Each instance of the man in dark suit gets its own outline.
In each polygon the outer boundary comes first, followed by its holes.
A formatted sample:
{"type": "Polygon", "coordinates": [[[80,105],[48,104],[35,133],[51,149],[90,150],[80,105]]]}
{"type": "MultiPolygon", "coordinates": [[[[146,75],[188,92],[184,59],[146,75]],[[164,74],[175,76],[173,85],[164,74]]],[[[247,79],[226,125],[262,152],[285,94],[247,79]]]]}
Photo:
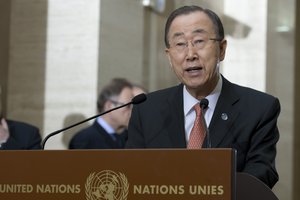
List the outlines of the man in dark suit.
{"type": "MultiPolygon", "coordinates": [[[[125,144],[125,141],[129,118],[131,114],[131,106],[127,106],[122,108],[98,117],[92,125],[78,132],[71,140],[69,145],[69,149],[117,149],[124,148],[125,144]]],[[[131,101],[133,97],[132,88],[132,84],[128,80],[121,78],[115,78],[107,85],[103,88],[99,95],[97,103],[98,112],[101,113],[131,101]]]]}
{"type": "Polygon", "coordinates": [[[208,133],[204,133],[204,143],[198,144],[199,148],[206,147],[209,142],[212,148],[233,148],[237,150],[237,171],[249,173],[261,180],[271,188],[278,180],[278,175],[275,167],[276,145],[279,138],[279,133],[276,122],[280,112],[279,100],[271,95],[233,84],[223,77],[219,72],[220,62],[224,60],[227,42],[224,36],[223,26],[219,18],[213,11],[196,6],[184,6],[172,12],[166,23],[165,36],[166,53],[172,68],[181,82],[178,86],[173,87],[148,94],[147,102],[134,106],[129,125],[129,134],[126,148],[188,148],[196,115],[194,108],[205,97],[209,102],[208,108],[202,111],[209,130],[210,140],[207,139],[208,133]]]}
{"type": "Polygon", "coordinates": [[[1,119],[0,128],[0,149],[3,150],[32,150],[41,149],[41,137],[38,128],[32,125],[22,122],[10,120],[6,120],[3,118],[1,119]]]}

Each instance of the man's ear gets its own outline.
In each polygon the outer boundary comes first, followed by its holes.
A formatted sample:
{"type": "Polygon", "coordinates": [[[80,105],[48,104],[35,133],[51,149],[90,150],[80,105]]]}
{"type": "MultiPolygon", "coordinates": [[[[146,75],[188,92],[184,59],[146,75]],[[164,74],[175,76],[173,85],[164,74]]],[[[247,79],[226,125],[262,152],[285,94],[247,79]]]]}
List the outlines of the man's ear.
{"type": "Polygon", "coordinates": [[[227,40],[223,39],[220,43],[220,50],[219,55],[220,53],[219,57],[220,61],[223,61],[225,57],[227,45],[227,40]]]}
{"type": "Polygon", "coordinates": [[[165,50],[165,52],[167,57],[170,65],[172,68],[172,65],[170,55],[170,51],[167,47],[165,50]]]}
{"type": "Polygon", "coordinates": [[[107,100],[104,104],[104,111],[106,111],[112,109],[114,105],[113,105],[111,101],[107,100]]]}

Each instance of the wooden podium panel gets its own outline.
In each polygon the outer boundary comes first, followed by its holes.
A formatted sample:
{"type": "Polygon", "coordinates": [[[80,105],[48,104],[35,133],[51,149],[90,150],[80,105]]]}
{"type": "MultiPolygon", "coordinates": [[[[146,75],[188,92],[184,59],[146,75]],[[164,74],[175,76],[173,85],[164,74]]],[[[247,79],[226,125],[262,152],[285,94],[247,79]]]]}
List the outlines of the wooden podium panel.
{"type": "Polygon", "coordinates": [[[0,199],[11,200],[34,200],[38,199],[45,200],[117,200],[195,200],[228,200],[235,199],[235,151],[231,149],[214,149],[192,150],[181,149],[133,150],[55,150],[33,151],[0,151],[1,168],[0,179],[0,199]]]}

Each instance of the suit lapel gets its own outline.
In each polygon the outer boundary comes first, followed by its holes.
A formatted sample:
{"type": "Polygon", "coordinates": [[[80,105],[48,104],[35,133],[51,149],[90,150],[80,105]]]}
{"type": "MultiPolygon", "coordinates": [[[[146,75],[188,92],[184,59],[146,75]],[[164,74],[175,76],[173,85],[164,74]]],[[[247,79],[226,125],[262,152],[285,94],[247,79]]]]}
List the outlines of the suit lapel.
{"type": "MultiPolygon", "coordinates": [[[[237,105],[240,98],[237,92],[233,89],[234,84],[231,83],[223,77],[223,83],[222,90],[211,121],[209,128],[212,147],[217,147],[222,141],[225,136],[230,133],[229,131],[239,114],[239,110],[237,105]]],[[[171,141],[173,148],[186,148],[186,144],[184,123],[183,100],[183,85],[181,84],[175,88],[174,92],[169,95],[167,102],[167,104],[162,111],[163,118],[164,119],[163,125],[168,132],[169,137],[171,141]]],[[[208,144],[204,140],[204,145],[208,144]]]]}
{"type": "Polygon", "coordinates": [[[185,148],[186,146],[185,133],[184,122],[183,101],[183,86],[181,83],[179,86],[175,87],[175,88],[174,92],[170,95],[169,96],[167,100],[167,104],[168,104],[163,112],[167,114],[168,115],[164,118],[165,120],[163,125],[165,126],[172,144],[173,149],[174,148],[185,148]]]}
{"type": "Polygon", "coordinates": [[[238,106],[236,106],[240,98],[233,88],[233,84],[228,81],[223,77],[223,83],[222,90],[215,109],[209,128],[212,147],[218,147],[218,146],[226,135],[231,133],[229,131],[234,122],[238,116],[239,115],[238,106]]]}
{"type": "Polygon", "coordinates": [[[97,131],[97,134],[103,135],[100,137],[102,138],[106,141],[99,141],[99,143],[102,142],[100,143],[106,144],[110,147],[112,148],[116,148],[117,142],[115,141],[114,140],[110,134],[108,133],[107,132],[96,120],[93,125],[93,127],[94,125],[97,131]]]}

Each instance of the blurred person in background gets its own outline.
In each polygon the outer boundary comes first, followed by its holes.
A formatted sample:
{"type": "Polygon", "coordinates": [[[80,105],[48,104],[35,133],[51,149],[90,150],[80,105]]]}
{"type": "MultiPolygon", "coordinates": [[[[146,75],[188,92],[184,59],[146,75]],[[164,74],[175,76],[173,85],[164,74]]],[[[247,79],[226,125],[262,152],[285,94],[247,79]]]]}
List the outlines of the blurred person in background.
{"type": "MultiPolygon", "coordinates": [[[[127,129],[129,120],[131,113],[131,105],[118,109],[103,115],[97,118],[92,125],[79,131],[71,140],[69,145],[69,149],[117,149],[124,148],[125,144],[125,137],[121,135],[126,133],[127,129]]],[[[98,97],[97,104],[97,109],[99,114],[114,108],[125,104],[131,101],[133,97],[132,88],[132,84],[127,80],[123,78],[114,78],[102,89],[98,97]]]]}
{"type": "Polygon", "coordinates": [[[132,92],[133,92],[133,96],[136,96],[142,93],[143,93],[147,94],[148,92],[148,90],[146,88],[139,84],[133,83],[132,92]]]}
{"type": "Polygon", "coordinates": [[[38,128],[30,124],[23,122],[12,120],[6,119],[3,115],[2,111],[1,90],[0,93],[0,150],[32,150],[41,149],[41,136],[38,128]]]}

